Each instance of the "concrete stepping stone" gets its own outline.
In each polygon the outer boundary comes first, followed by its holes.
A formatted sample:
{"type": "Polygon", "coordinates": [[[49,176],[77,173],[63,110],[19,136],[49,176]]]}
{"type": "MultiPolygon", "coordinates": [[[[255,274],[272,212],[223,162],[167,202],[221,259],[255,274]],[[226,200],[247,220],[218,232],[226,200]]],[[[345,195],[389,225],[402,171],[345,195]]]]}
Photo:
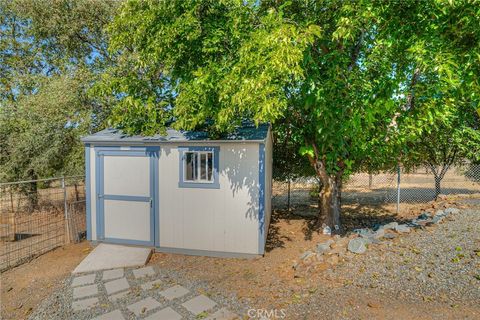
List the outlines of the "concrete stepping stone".
{"type": "Polygon", "coordinates": [[[108,299],[112,302],[114,302],[120,299],[124,298],[129,295],[130,291],[122,291],[124,292],[117,293],[109,296],[108,299]]]}
{"type": "Polygon", "coordinates": [[[123,278],[119,279],[108,282],[105,283],[105,287],[108,295],[122,291],[130,288],[130,286],[126,278],[123,278]]]}
{"type": "Polygon", "coordinates": [[[137,316],[143,315],[151,310],[155,309],[161,306],[161,304],[156,300],[151,297],[142,300],[128,306],[127,308],[137,316]]]}
{"type": "Polygon", "coordinates": [[[182,297],[190,292],[189,290],[179,285],[176,285],[172,287],[162,291],[160,293],[163,297],[169,300],[171,300],[182,297]]]}
{"type": "Polygon", "coordinates": [[[216,306],[215,302],[204,295],[200,295],[182,304],[182,306],[195,315],[199,315],[201,313],[211,309],[216,306]]]}
{"type": "Polygon", "coordinates": [[[94,285],[90,285],[73,288],[73,299],[78,299],[94,295],[98,294],[98,288],[96,284],[92,284],[94,285]]]}
{"type": "Polygon", "coordinates": [[[231,320],[240,319],[240,317],[232,312],[225,308],[222,308],[217,311],[206,318],[204,319],[207,320],[231,320]]]}
{"type": "Polygon", "coordinates": [[[96,274],[90,274],[89,275],[79,276],[74,278],[71,285],[72,287],[88,285],[89,284],[93,284],[95,281],[96,274]]]}
{"type": "Polygon", "coordinates": [[[178,320],[183,319],[181,318],[183,317],[170,307],[167,307],[145,318],[145,320],[178,320]]]}
{"type": "Polygon", "coordinates": [[[78,311],[92,308],[99,302],[98,298],[94,297],[95,298],[86,298],[88,299],[74,301],[72,304],[72,308],[74,311],[78,311]]]}
{"type": "Polygon", "coordinates": [[[153,267],[149,266],[150,267],[146,267],[138,269],[133,270],[134,277],[138,279],[139,278],[156,275],[154,270],[153,267]]]}
{"type": "Polygon", "coordinates": [[[120,310],[114,310],[114,311],[104,314],[93,319],[94,320],[125,320],[125,318],[120,310]]]}
{"type": "Polygon", "coordinates": [[[111,270],[108,270],[103,272],[102,279],[104,281],[111,280],[124,277],[124,269],[115,269],[111,270]]]}
{"type": "Polygon", "coordinates": [[[160,288],[162,283],[162,280],[158,279],[160,280],[157,280],[151,281],[141,285],[141,288],[144,290],[150,290],[155,288],[156,289],[160,288]]]}

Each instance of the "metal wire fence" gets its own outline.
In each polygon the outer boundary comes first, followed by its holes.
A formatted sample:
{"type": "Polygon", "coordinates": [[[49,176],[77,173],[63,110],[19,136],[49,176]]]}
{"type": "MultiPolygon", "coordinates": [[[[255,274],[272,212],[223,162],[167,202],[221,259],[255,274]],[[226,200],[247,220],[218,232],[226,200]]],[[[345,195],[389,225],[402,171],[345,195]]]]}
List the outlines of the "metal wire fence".
{"type": "Polygon", "coordinates": [[[4,271],[27,261],[39,255],[70,242],[79,242],[85,235],[86,226],[85,219],[85,192],[83,176],[44,179],[0,184],[0,271],[4,271]]]}
{"type": "MultiPolygon", "coordinates": [[[[426,203],[435,199],[438,193],[446,195],[467,195],[480,197],[480,164],[467,164],[466,165],[453,167],[449,169],[441,181],[440,190],[436,189],[434,174],[428,169],[420,169],[413,172],[406,172],[402,170],[395,172],[386,172],[373,174],[365,173],[358,173],[353,175],[343,184],[342,193],[342,205],[347,207],[356,206],[365,206],[373,208],[381,206],[384,210],[395,212],[406,210],[413,204],[426,203]]],[[[273,209],[292,210],[301,215],[313,215],[318,213],[318,200],[319,182],[314,176],[290,181],[274,181],[273,185],[272,204],[273,209]]]]}

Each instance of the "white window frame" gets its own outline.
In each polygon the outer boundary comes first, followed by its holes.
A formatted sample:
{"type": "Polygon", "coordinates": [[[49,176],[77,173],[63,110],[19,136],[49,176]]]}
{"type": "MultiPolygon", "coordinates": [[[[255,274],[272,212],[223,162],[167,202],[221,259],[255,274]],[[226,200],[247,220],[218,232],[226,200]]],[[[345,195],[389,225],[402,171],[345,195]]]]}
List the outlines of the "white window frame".
{"type": "Polygon", "coordinates": [[[198,183],[213,184],[215,181],[214,173],[215,165],[215,152],[210,150],[206,151],[186,151],[184,152],[182,164],[183,168],[183,178],[184,182],[189,183],[198,183]],[[197,180],[189,180],[185,177],[187,177],[187,163],[186,161],[188,153],[196,154],[196,174],[197,180]],[[205,169],[207,179],[201,179],[201,157],[202,153],[206,155],[206,159],[205,163],[206,165],[205,169]],[[212,159],[211,164],[212,162],[211,175],[211,180],[208,180],[208,171],[209,167],[208,162],[208,154],[212,154],[212,159]]]}

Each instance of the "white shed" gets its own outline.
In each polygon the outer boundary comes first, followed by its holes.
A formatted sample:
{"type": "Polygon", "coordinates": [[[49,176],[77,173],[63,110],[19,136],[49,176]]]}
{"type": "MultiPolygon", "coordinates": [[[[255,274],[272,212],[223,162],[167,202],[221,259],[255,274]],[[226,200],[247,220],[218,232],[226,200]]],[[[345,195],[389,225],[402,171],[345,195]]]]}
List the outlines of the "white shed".
{"type": "Polygon", "coordinates": [[[82,139],[85,145],[87,208],[87,238],[94,242],[116,243],[154,247],[157,251],[214,256],[243,257],[263,255],[271,213],[272,138],[269,125],[257,126],[245,125],[220,140],[209,140],[205,132],[181,132],[167,129],[167,134],[147,137],[126,135],[115,129],[107,129],[82,139]]]}

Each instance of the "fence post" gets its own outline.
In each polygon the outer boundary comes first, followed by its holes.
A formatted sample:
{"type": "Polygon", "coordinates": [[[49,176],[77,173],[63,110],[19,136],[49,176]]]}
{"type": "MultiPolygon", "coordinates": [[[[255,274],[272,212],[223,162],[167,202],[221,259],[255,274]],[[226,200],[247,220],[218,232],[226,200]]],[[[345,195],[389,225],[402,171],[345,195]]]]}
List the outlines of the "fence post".
{"type": "Polygon", "coordinates": [[[398,165],[397,168],[397,207],[396,211],[398,215],[399,212],[400,206],[400,192],[401,174],[400,165],[398,165]]]}
{"type": "Polygon", "coordinates": [[[288,186],[287,203],[287,211],[290,212],[290,203],[291,199],[290,201],[291,184],[291,180],[289,177],[288,182],[288,186]]]}
{"type": "Polygon", "coordinates": [[[65,241],[67,244],[70,243],[70,230],[68,214],[67,195],[67,193],[65,181],[65,177],[63,176],[61,180],[63,192],[64,200],[64,208],[65,224],[66,234],[65,241]]]}

